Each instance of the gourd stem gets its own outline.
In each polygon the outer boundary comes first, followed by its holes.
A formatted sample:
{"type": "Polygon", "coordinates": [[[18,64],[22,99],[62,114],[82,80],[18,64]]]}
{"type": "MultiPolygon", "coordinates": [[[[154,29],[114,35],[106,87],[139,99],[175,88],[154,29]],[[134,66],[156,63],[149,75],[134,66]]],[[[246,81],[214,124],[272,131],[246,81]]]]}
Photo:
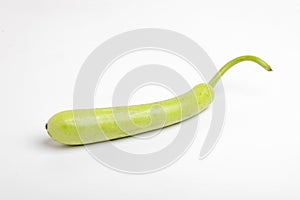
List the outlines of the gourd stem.
{"type": "Polygon", "coordinates": [[[210,84],[213,88],[215,86],[220,79],[225,73],[225,72],[233,66],[241,62],[246,61],[250,61],[254,62],[258,64],[262,67],[268,71],[272,71],[271,67],[264,61],[261,59],[255,56],[247,55],[243,56],[241,56],[234,59],[225,64],[217,73],[209,82],[209,86],[210,84]]]}

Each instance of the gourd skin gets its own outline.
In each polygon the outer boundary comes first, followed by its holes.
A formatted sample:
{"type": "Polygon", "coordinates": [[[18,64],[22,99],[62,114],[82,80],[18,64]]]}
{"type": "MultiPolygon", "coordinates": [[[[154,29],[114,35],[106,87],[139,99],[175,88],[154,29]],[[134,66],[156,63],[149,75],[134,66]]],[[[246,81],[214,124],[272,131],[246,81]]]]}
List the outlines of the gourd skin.
{"type": "Polygon", "coordinates": [[[92,143],[116,139],[134,135],[152,130],[159,129],[182,121],[194,116],[205,109],[212,102],[214,93],[212,87],[207,84],[199,84],[187,92],[177,97],[157,102],[146,104],[127,106],[108,108],[85,109],[79,110],[69,110],[58,113],[51,117],[46,126],[48,134],[55,140],[63,144],[72,145],[79,145],[92,143]]]}
{"type": "Polygon", "coordinates": [[[214,94],[213,89],[221,78],[230,68],[239,63],[245,61],[251,61],[256,63],[268,71],[272,71],[271,67],[263,60],[255,56],[250,55],[246,55],[235,58],[224,65],[207,84],[200,84],[196,86],[189,91],[177,97],[162,101],[147,104],[108,108],[102,108],[79,110],[72,110],[60,112],[52,117],[46,125],[47,132],[53,139],[63,144],[72,145],[79,145],[117,139],[161,128],[180,122],[193,116],[204,110],[212,102],[214,94]]]}

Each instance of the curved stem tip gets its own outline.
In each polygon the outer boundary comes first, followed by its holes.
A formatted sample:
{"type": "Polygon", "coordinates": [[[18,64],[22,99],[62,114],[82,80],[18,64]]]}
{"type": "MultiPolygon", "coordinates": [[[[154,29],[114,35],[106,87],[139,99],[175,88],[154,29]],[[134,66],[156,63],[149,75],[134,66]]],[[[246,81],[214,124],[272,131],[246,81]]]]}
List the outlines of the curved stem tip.
{"type": "Polygon", "coordinates": [[[220,79],[225,73],[225,72],[233,66],[241,62],[246,61],[250,61],[254,62],[258,64],[266,70],[268,71],[272,71],[271,67],[264,61],[261,59],[255,56],[247,55],[243,56],[241,56],[234,59],[225,64],[217,73],[209,82],[209,86],[210,84],[213,88],[215,86],[220,79]]]}

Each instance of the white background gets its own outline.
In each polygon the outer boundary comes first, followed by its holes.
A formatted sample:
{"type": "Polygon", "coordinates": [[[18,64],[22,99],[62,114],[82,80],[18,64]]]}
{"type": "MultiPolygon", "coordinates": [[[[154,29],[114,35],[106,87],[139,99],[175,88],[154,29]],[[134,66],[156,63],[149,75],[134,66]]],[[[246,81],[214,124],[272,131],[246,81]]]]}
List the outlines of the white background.
{"type": "MultiPolygon", "coordinates": [[[[251,199],[299,199],[300,176],[299,172],[300,164],[299,94],[300,52],[300,0],[272,1],[239,1],[235,0],[219,1],[177,1],[173,0],[99,1],[59,0],[49,1],[27,0],[29,1],[0,0],[0,61],[1,121],[0,132],[1,136],[0,155],[0,199],[113,199],[251,199]],[[195,41],[205,49],[218,68],[231,59],[244,54],[254,54],[268,61],[274,71],[270,74],[252,63],[244,63],[237,66],[225,75],[223,79],[226,95],[226,118],[221,138],[215,150],[205,160],[199,161],[198,157],[206,132],[200,128],[197,139],[184,157],[167,169],[153,174],[141,175],[132,175],[116,172],[101,165],[88,154],[84,147],[70,148],[51,141],[44,128],[45,122],[56,112],[72,108],[73,100],[73,89],[80,67],[90,52],[107,39],[122,32],[144,27],[151,27],[169,29],[182,33],[195,41]]],[[[136,96],[137,101],[152,101],[141,90],[136,96]]],[[[160,89],[156,98],[171,95],[168,91],[160,89]]],[[[210,111],[200,114],[199,120],[209,117],[210,111]]],[[[208,126],[206,120],[203,126],[208,126]]]]}

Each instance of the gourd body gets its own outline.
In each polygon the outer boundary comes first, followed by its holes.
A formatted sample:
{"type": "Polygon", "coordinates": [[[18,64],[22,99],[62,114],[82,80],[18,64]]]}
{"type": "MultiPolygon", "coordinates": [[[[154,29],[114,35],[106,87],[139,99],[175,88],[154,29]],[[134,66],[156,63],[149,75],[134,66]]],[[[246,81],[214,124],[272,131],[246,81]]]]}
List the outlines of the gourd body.
{"type": "Polygon", "coordinates": [[[69,110],[58,113],[51,117],[46,126],[48,134],[55,140],[61,143],[69,145],[80,145],[122,138],[153,130],[162,128],[185,120],[197,114],[207,108],[213,99],[213,90],[211,86],[207,84],[199,84],[187,92],[177,97],[165,100],[147,104],[106,108],[102,108],[75,110],[69,110]]]}

